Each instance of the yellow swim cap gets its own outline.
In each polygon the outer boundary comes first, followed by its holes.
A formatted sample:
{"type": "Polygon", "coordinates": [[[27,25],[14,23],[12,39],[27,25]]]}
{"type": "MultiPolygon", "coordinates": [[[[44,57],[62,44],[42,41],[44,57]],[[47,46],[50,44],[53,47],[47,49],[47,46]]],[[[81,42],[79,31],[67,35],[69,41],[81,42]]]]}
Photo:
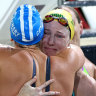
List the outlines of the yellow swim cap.
{"type": "Polygon", "coordinates": [[[71,14],[67,11],[62,9],[57,9],[50,11],[44,16],[51,15],[57,17],[64,17],[68,22],[69,28],[70,26],[71,34],[71,41],[73,39],[74,35],[74,22],[73,22],[71,14]]]}

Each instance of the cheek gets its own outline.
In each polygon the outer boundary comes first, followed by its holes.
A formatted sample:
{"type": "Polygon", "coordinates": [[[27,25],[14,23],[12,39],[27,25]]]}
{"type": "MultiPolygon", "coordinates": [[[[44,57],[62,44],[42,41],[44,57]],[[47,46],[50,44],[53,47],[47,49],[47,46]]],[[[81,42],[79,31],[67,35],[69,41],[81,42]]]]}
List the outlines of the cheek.
{"type": "Polygon", "coordinates": [[[48,39],[49,38],[44,36],[42,40],[42,45],[45,46],[43,45],[47,44],[48,40],[48,39]]]}
{"type": "Polygon", "coordinates": [[[65,40],[59,40],[56,42],[56,46],[58,50],[61,50],[67,46],[67,44],[65,40]]]}
{"type": "Polygon", "coordinates": [[[43,40],[45,41],[49,39],[49,35],[44,34],[43,40]]]}

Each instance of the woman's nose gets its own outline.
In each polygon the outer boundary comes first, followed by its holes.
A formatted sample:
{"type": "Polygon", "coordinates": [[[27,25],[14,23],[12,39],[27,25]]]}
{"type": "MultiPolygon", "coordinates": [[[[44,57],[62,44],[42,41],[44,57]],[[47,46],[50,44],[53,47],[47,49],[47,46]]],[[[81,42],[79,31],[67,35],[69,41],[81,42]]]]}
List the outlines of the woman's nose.
{"type": "Polygon", "coordinates": [[[49,41],[49,45],[52,45],[50,46],[54,45],[54,37],[52,36],[50,36],[48,43],[49,41]]]}

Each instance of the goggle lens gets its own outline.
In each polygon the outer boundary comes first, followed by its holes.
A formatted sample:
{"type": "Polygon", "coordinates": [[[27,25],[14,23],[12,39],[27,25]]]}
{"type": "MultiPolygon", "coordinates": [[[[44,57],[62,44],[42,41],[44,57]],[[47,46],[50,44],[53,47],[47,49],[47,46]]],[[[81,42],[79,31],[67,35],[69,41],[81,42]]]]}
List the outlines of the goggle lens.
{"type": "Polygon", "coordinates": [[[60,23],[65,26],[68,26],[68,23],[66,19],[62,17],[54,17],[50,15],[46,15],[48,16],[45,16],[44,21],[43,19],[44,23],[47,23],[53,21],[55,19],[57,19],[59,23],[60,23]]]}
{"type": "Polygon", "coordinates": [[[49,16],[45,16],[44,22],[47,23],[54,20],[54,18],[52,16],[48,15],[49,16]]]}
{"type": "Polygon", "coordinates": [[[68,22],[64,19],[63,18],[59,19],[59,21],[62,25],[67,26],[68,26],[68,22]]]}

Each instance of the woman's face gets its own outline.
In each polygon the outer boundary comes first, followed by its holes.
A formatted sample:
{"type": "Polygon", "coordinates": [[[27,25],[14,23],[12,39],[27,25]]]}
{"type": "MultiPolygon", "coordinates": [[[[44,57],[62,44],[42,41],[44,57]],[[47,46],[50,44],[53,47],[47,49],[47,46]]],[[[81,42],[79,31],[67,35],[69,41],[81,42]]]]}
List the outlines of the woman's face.
{"type": "Polygon", "coordinates": [[[67,27],[64,26],[59,23],[60,22],[54,21],[50,21],[52,22],[44,23],[44,36],[42,41],[41,42],[41,49],[46,55],[50,56],[54,56],[55,55],[64,49],[66,49],[68,47],[70,39],[70,32],[67,28],[67,27]]]}

